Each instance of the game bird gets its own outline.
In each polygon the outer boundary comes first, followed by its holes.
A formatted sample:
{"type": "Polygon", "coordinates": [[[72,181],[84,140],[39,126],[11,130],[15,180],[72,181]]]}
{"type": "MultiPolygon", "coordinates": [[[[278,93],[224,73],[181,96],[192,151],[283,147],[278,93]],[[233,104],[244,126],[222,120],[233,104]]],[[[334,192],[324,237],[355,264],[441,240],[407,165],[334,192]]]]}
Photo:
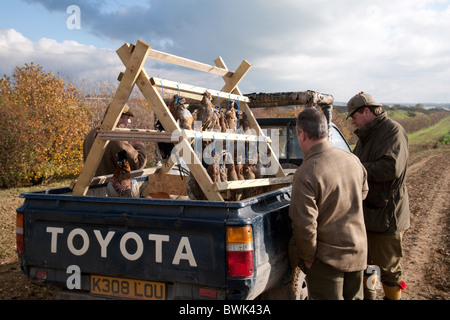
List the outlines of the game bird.
{"type": "Polygon", "coordinates": [[[218,126],[221,132],[227,132],[228,128],[229,129],[224,112],[223,111],[219,109],[218,114],[218,120],[219,124],[218,126]]]}
{"type": "Polygon", "coordinates": [[[118,159],[116,169],[113,175],[111,181],[107,185],[107,190],[108,196],[113,197],[129,197],[138,198],[139,196],[139,187],[136,179],[130,177],[130,166],[127,159],[125,150],[121,150],[118,154],[118,159]]]}
{"type": "Polygon", "coordinates": [[[176,113],[177,115],[176,109],[177,111],[177,107],[180,103],[184,103],[185,101],[185,99],[184,98],[180,98],[179,95],[175,95],[171,98],[173,99],[168,103],[169,112],[170,111],[172,115],[175,119],[177,121],[178,119],[176,113]]]}
{"type": "Polygon", "coordinates": [[[186,186],[186,191],[189,198],[189,199],[194,200],[206,200],[206,197],[191,172],[188,176],[186,186]]]}
{"type": "MultiPolygon", "coordinates": [[[[192,174],[193,173],[190,173],[187,179],[187,185],[186,183],[187,189],[186,187],[188,197],[192,200],[207,200],[207,199],[203,191],[198,183],[192,174]]],[[[209,165],[207,168],[207,172],[209,176],[213,182],[220,182],[220,172],[218,164],[215,161],[214,163],[209,165]]]]}
{"type": "MultiPolygon", "coordinates": [[[[238,180],[245,180],[243,166],[242,158],[240,155],[237,159],[235,166],[237,177],[238,180]]],[[[240,201],[242,199],[243,195],[243,189],[236,189],[235,191],[234,189],[235,195],[235,197],[236,201],[240,201]]]]}
{"type": "MultiPolygon", "coordinates": [[[[226,153],[228,154],[225,157],[225,165],[227,169],[227,181],[236,181],[238,180],[238,176],[236,171],[236,167],[233,161],[232,157],[230,153],[226,153]]],[[[236,201],[237,199],[237,194],[242,194],[242,190],[235,190],[231,189],[233,190],[228,190],[227,196],[229,201],[236,201]]]]}
{"type": "Polygon", "coordinates": [[[233,102],[229,103],[226,109],[225,114],[225,118],[227,125],[228,129],[232,130],[233,132],[236,131],[237,125],[237,119],[236,110],[234,106],[235,104],[234,100],[233,102]]]}
{"type": "Polygon", "coordinates": [[[188,109],[185,104],[178,104],[176,107],[176,112],[177,120],[179,121],[179,125],[181,129],[184,129],[193,130],[194,119],[191,113],[188,109]]]}
{"type": "Polygon", "coordinates": [[[190,106],[186,102],[185,98],[178,95],[174,95],[174,96],[168,105],[169,110],[174,117],[175,121],[179,122],[180,129],[186,129],[193,130],[194,119],[191,113],[188,108],[190,106]]]}
{"type": "MultiPolygon", "coordinates": [[[[255,179],[255,175],[253,165],[249,163],[248,158],[243,165],[243,173],[245,180],[250,180],[255,179]]],[[[245,198],[247,198],[251,196],[252,194],[252,188],[245,188],[243,192],[244,199],[245,198]]]]}
{"type": "Polygon", "coordinates": [[[248,120],[248,118],[245,112],[242,113],[242,118],[240,122],[240,124],[244,132],[248,132],[246,131],[249,130],[250,126],[250,124],[248,120]]]}
{"type": "Polygon", "coordinates": [[[217,120],[217,115],[215,110],[215,106],[212,103],[212,97],[211,95],[207,90],[204,94],[200,105],[198,106],[199,108],[197,111],[197,121],[201,121],[202,125],[202,131],[211,130],[216,126],[217,120]]]}
{"type": "MultiPolygon", "coordinates": [[[[167,161],[171,154],[174,144],[172,143],[162,142],[158,142],[157,145],[158,150],[159,154],[161,157],[162,162],[167,162],[167,161]]],[[[165,131],[163,126],[162,125],[158,119],[155,124],[155,129],[159,131],[159,132],[163,132],[165,131]]]]}

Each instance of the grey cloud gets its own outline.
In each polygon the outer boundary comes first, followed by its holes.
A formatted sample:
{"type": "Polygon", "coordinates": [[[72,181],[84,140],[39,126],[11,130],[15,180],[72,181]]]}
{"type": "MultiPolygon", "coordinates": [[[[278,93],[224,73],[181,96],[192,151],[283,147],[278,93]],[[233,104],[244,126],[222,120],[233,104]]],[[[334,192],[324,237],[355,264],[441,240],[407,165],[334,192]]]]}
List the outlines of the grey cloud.
{"type": "Polygon", "coordinates": [[[303,36],[308,39],[307,33],[313,30],[320,21],[317,10],[309,10],[307,0],[303,11],[293,8],[290,1],[239,1],[235,0],[223,1],[200,0],[194,1],[165,0],[161,1],[146,1],[140,6],[125,6],[114,12],[102,12],[101,8],[106,5],[106,1],[64,0],[60,1],[52,0],[24,0],[29,3],[40,4],[50,11],[64,12],[69,5],[76,4],[81,8],[82,27],[98,37],[107,38],[120,42],[133,42],[140,39],[174,53],[195,56],[201,58],[210,58],[212,53],[218,53],[229,52],[230,58],[234,61],[239,57],[252,55],[257,57],[266,53],[291,50],[299,45],[296,37],[303,36]]]}
{"type": "Polygon", "coordinates": [[[399,101],[410,93],[427,98],[433,87],[438,89],[443,100],[450,100],[450,95],[441,85],[448,82],[446,70],[450,68],[448,39],[450,11],[441,1],[419,0],[341,1],[307,0],[297,1],[235,0],[219,1],[203,0],[181,1],[174,0],[154,1],[142,1],[142,5],[124,6],[117,10],[101,10],[107,6],[107,1],[67,0],[24,0],[29,3],[40,4],[51,11],[64,12],[69,5],[76,4],[81,8],[82,28],[103,39],[112,39],[115,43],[132,42],[140,39],[150,44],[156,49],[211,64],[218,55],[222,56],[230,69],[236,68],[244,58],[255,65],[240,87],[244,91],[281,91],[310,89],[334,94],[337,99],[345,101],[359,90],[371,90],[375,96],[379,92],[381,100],[399,101]],[[433,3],[439,3],[439,11],[433,9],[433,3]]]}

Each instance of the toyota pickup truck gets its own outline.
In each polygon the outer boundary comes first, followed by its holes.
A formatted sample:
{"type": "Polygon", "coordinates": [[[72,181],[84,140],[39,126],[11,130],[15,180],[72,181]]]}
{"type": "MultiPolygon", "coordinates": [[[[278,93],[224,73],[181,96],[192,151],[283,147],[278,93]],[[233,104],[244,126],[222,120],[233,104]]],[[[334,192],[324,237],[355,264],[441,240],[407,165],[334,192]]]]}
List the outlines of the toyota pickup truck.
{"type": "MultiPolygon", "coordinates": [[[[177,199],[133,198],[115,198],[106,196],[106,179],[90,186],[86,196],[73,196],[70,188],[60,188],[20,194],[25,203],[17,210],[17,251],[23,273],[31,280],[61,287],[60,298],[137,299],[167,300],[172,299],[228,299],[237,300],[262,298],[273,299],[302,299],[307,297],[304,275],[290,266],[288,255],[288,243],[291,233],[288,215],[291,193],[290,185],[239,201],[225,201],[221,202],[177,199]]],[[[279,131],[281,141],[278,152],[280,163],[300,165],[303,155],[296,140],[294,118],[277,119],[259,119],[260,128],[279,131]]],[[[337,128],[333,124],[331,143],[338,147],[350,151],[348,144],[337,128]]],[[[147,171],[132,172],[141,187],[149,184],[147,171]]],[[[296,170],[287,165],[286,170],[296,170]]]]}

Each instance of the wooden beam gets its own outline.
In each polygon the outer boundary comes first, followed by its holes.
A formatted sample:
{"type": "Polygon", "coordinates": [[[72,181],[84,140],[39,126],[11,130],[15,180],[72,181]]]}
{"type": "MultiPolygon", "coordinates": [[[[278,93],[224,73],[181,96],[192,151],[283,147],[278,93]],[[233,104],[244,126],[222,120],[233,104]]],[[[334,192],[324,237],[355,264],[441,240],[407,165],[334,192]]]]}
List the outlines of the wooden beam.
{"type": "Polygon", "coordinates": [[[334,101],[334,97],[330,94],[319,93],[311,90],[306,91],[288,92],[264,93],[253,93],[245,95],[250,98],[250,106],[253,108],[264,108],[299,105],[303,105],[307,107],[311,107],[317,105],[322,107],[325,106],[332,105],[334,101]]]}
{"type": "MultiPolygon", "coordinates": [[[[139,74],[136,83],[141,92],[151,107],[153,111],[167,132],[171,132],[178,129],[178,126],[176,122],[164,101],[161,97],[158,92],[151,84],[149,80],[149,77],[144,69],[142,69],[139,74]]],[[[129,44],[125,44],[120,48],[116,51],[120,58],[122,62],[126,65],[128,64],[128,61],[131,55],[130,48],[133,48],[129,44]]]]}
{"type": "MultiPolygon", "coordinates": [[[[227,92],[233,93],[235,94],[242,95],[242,93],[237,86],[235,86],[231,77],[224,77],[225,76],[222,77],[226,85],[230,87],[234,87],[234,89],[232,90],[228,90],[227,92]]],[[[214,61],[217,67],[218,66],[220,68],[228,70],[228,69],[225,63],[222,58],[222,57],[218,56],[214,61]]],[[[226,89],[228,88],[223,87],[222,90],[226,89]]]]}
{"type": "Polygon", "coordinates": [[[215,187],[217,191],[222,191],[234,189],[249,188],[274,185],[281,184],[291,184],[294,176],[285,176],[287,177],[268,178],[254,179],[246,180],[242,180],[223,182],[218,182],[214,183],[215,187]]]}
{"type": "Polygon", "coordinates": [[[209,141],[214,139],[218,140],[229,141],[254,142],[265,142],[270,143],[271,139],[268,137],[264,137],[260,135],[244,134],[233,132],[223,132],[207,131],[203,131],[199,132],[194,130],[181,130],[181,135],[186,138],[193,139],[197,139],[201,138],[203,140],[209,141]]]}
{"type": "Polygon", "coordinates": [[[232,77],[234,73],[228,70],[219,67],[213,66],[188,59],[170,54],[159,51],[153,49],[149,52],[148,56],[155,59],[169,63],[179,65],[185,67],[218,75],[228,77],[228,78],[232,77]]]}
{"type": "Polygon", "coordinates": [[[159,88],[163,88],[164,90],[169,89],[173,91],[180,91],[180,95],[184,96],[187,94],[192,94],[188,97],[198,100],[202,100],[204,94],[207,90],[213,98],[217,98],[217,96],[222,99],[226,99],[237,100],[248,103],[250,100],[247,96],[233,94],[226,92],[219,91],[191,85],[172,81],[153,77],[150,80],[151,84],[159,88]]]}
{"type": "Polygon", "coordinates": [[[156,142],[174,143],[178,143],[180,136],[189,139],[201,139],[207,141],[215,140],[250,142],[265,142],[270,143],[271,139],[268,137],[264,137],[256,135],[246,134],[242,134],[234,132],[198,131],[183,129],[178,129],[171,133],[148,129],[138,129],[116,128],[113,130],[98,130],[98,136],[100,140],[120,141],[123,140],[136,140],[156,142]]]}
{"type": "Polygon", "coordinates": [[[100,140],[121,141],[125,140],[136,141],[161,142],[170,143],[176,143],[179,141],[171,141],[172,134],[167,132],[161,132],[156,130],[144,129],[135,129],[117,128],[113,130],[98,130],[98,136],[100,140]]]}
{"type": "MultiPolygon", "coordinates": [[[[157,169],[156,167],[151,167],[153,168],[146,168],[138,170],[131,171],[130,174],[130,178],[134,178],[151,175],[154,174],[157,169]]],[[[97,185],[109,182],[114,174],[108,174],[110,175],[105,175],[97,176],[93,177],[90,183],[90,186],[97,185]]],[[[78,180],[76,179],[75,179],[71,181],[70,187],[72,190],[78,180]]]]}
{"type": "MultiPolygon", "coordinates": [[[[139,40],[136,46],[127,61],[127,67],[122,79],[118,87],[111,103],[100,126],[100,129],[107,130],[111,130],[115,128],[121,115],[126,102],[127,102],[135,84],[136,80],[140,74],[151,46],[139,40]]],[[[93,178],[105,151],[108,141],[101,140],[97,137],[96,137],[86,160],[85,164],[73,189],[73,195],[81,196],[86,194],[92,179],[93,178]]]]}
{"type": "Polygon", "coordinates": [[[226,82],[225,86],[220,90],[222,91],[229,92],[233,92],[244,77],[248,72],[252,66],[248,61],[244,60],[231,77],[229,77],[229,81],[226,81],[226,82]]]}
{"type": "MultiPolygon", "coordinates": [[[[151,107],[152,105],[152,110],[167,132],[171,133],[172,132],[179,129],[179,128],[173,116],[167,107],[167,106],[155,88],[150,84],[149,77],[144,69],[142,69],[138,77],[137,83],[138,87],[151,107]]],[[[119,57],[126,66],[131,55],[131,50],[132,46],[126,43],[120,48],[116,51],[119,57]]],[[[161,167],[157,172],[165,173],[170,171],[175,163],[170,157],[167,162],[165,166],[161,167]]]]}

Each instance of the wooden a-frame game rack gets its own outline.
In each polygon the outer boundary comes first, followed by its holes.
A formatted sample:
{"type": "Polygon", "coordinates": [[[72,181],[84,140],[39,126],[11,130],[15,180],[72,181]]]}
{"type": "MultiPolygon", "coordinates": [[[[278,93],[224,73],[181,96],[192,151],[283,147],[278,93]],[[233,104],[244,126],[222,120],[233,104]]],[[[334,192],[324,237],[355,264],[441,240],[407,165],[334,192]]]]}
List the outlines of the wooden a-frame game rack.
{"type": "MultiPolygon", "coordinates": [[[[174,131],[179,130],[179,142],[172,141],[175,145],[175,149],[178,153],[182,152],[184,157],[188,156],[193,161],[187,162],[188,168],[209,201],[224,201],[220,192],[226,190],[292,183],[292,177],[286,176],[269,143],[267,143],[267,149],[271,155],[270,160],[276,169],[273,178],[269,178],[223,182],[213,182],[192,148],[192,143],[196,136],[197,132],[193,130],[185,130],[180,128],[157,89],[162,87],[166,90],[176,90],[186,97],[200,101],[204,93],[208,90],[213,97],[237,100],[247,103],[249,99],[240,92],[238,85],[250,69],[252,65],[244,60],[234,72],[228,70],[222,58],[218,57],[215,61],[216,66],[209,65],[169,54],[152,49],[150,45],[142,41],[137,41],[136,45],[125,44],[116,52],[127,69],[119,77],[120,82],[110,105],[106,112],[84,166],[78,178],[73,185],[73,196],[84,196],[87,192],[108,143],[112,140],[141,139],[141,140],[166,142],[170,141],[170,136],[174,131]],[[147,58],[151,58],[197,70],[221,76],[226,83],[220,91],[216,91],[156,78],[150,78],[143,68],[147,58]],[[163,126],[166,132],[155,132],[151,130],[135,129],[120,129],[116,128],[124,107],[130,96],[136,84],[156,116],[163,126]]],[[[256,136],[215,132],[202,132],[203,138],[212,138],[233,141],[248,141],[264,135],[250,108],[246,106],[245,111],[249,124],[256,136]]],[[[156,172],[164,174],[171,170],[176,161],[172,155],[167,165],[159,168],[156,172]]]]}

